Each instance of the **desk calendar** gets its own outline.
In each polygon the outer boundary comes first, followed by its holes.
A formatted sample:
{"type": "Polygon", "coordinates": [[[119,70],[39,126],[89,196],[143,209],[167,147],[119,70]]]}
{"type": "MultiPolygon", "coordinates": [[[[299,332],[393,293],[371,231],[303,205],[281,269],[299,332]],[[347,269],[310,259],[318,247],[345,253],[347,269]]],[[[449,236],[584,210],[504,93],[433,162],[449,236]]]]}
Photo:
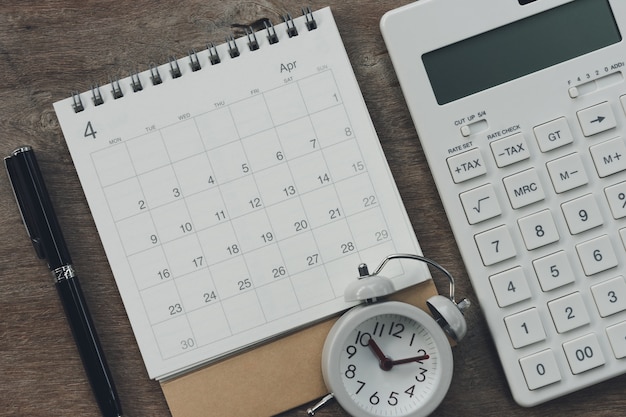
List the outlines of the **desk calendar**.
{"type": "MultiPolygon", "coordinates": [[[[294,19],[254,32],[178,59],[55,103],[55,109],[151,379],[163,379],[318,320],[349,307],[343,300],[343,287],[356,276],[356,266],[365,261],[375,263],[391,252],[421,252],[374,130],[330,10],[326,8],[294,19]]],[[[399,266],[392,274],[397,289],[429,279],[426,268],[409,264],[399,266]]]]}

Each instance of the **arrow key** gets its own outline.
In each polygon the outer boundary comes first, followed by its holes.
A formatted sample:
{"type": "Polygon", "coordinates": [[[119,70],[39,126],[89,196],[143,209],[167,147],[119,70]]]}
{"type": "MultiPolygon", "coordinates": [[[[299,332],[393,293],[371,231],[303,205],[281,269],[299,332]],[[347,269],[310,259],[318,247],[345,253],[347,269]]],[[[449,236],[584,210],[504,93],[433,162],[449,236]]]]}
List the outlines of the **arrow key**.
{"type": "Polygon", "coordinates": [[[578,110],[577,114],[583,133],[586,137],[589,137],[602,132],[612,129],[616,127],[616,120],[608,102],[604,102],[579,111],[578,110]]]}

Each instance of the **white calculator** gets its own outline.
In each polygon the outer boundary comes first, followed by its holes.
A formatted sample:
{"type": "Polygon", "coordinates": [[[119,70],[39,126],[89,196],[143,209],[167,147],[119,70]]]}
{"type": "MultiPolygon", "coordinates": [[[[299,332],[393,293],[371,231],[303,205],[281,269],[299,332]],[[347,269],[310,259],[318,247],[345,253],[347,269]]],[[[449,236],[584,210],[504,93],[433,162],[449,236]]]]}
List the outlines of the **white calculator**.
{"type": "Polygon", "coordinates": [[[626,372],[626,82],[624,78],[626,55],[626,0],[421,0],[387,13],[381,21],[381,30],[469,275],[495,343],[513,395],[520,405],[532,406],[626,372]]]}

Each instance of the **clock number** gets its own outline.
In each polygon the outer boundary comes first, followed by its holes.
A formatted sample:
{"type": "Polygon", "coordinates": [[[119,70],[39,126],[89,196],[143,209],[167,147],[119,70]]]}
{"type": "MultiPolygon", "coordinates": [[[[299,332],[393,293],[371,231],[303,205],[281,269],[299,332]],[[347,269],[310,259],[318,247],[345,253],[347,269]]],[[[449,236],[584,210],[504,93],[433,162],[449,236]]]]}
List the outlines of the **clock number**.
{"type": "Polygon", "coordinates": [[[368,347],[369,339],[371,339],[371,334],[369,333],[363,333],[360,331],[358,331],[357,336],[355,342],[355,344],[359,344],[364,347],[368,347]]]}
{"type": "Polygon", "coordinates": [[[358,382],[361,386],[358,389],[355,394],[359,394],[360,391],[365,387],[366,383],[362,381],[358,380],[357,379],[357,384],[358,382]]]}
{"type": "Polygon", "coordinates": [[[402,338],[401,334],[405,329],[404,325],[401,323],[393,323],[393,321],[390,330],[388,334],[397,338],[402,338]],[[394,328],[395,326],[396,330],[394,332],[394,328]]]}
{"type": "Polygon", "coordinates": [[[409,398],[412,398],[414,395],[415,385],[410,386],[408,389],[404,391],[408,396],[409,394],[409,398]]]}
{"type": "MultiPolygon", "coordinates": [[[[389,327],[388,334],[389,336],[393,336],[397,338],[402,338],[401,333],[406,329],[402,323],[398,323],[392,322],[389,327]]],[[[384,323],[379,327],[379,322],[376,322],[373,332],[373,334],[382,338],[385,327],[384,323]]]]}
{"type": "Polygon", "coordinates": [[[378,391],[377,391],[371,395],[369,399],[369,401],[372,405],[376,405],[379,404],[380,400],[380,399],[378,396],[378,391]]]}
{"type": "MultiPolygon", "coordinates": [[[[417,352],[417,356],[426,356],[427,354],[425,350],[423,349],[419,349],[417,352]]],[[[423,364],[423,362],[421,361],[416,361],[416,363],[423,364]]]]}
{"type": "Polygon", "coordinates": [[[384,322],[382,325],[377,321],[374,328],[373,333],[375,335],[379,335],[377,336],[382,337],[382,336],[385,326],[384,322]],[[379,327],[380,324],[380,329],[379,327]]]}
{"type": "Polygon", "coordinates": [[[419,374],[415,376],[416,381],[419,382],[424,382],[426,379],[426,375],[427,369],[423,368],[420,368],[420,372],[419,374]]]}
{"type": "Polygon", "coordinates": [[[351,365],[348,365],[347,369],[344,374],[346,378],[351,379],[353,379],[356,375],[356,366],[353,364],[349,364],[351,365]]]}
{"type": "Polygon", "coordinates": [[[346,351],[348,355],[348,359],[350,359],[357,353],[357,349],[356,346],[352,345],[348,345],[350,346],[347,346],[346,351]]]}
{"type": "Polygon", "coordinates": [[[397,397],[399,394],[399,393],[392,391],[387,402],[390,406],[396,406],[398,403],[399,402],[397,397]]]}

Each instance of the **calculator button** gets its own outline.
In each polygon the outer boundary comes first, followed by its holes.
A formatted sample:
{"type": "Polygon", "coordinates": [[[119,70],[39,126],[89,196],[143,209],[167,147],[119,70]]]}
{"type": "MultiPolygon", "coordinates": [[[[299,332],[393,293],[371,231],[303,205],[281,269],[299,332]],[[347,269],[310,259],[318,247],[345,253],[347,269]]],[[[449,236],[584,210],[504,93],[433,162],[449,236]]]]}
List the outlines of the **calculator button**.
{"type": "Polygon", "coordinates": [[[626,357],[626,322],[622,322],[606,328],[606,332],[614,354],[615,358],[620,359],[626,357]]]}
{"type": "Polygon", "coordinates": [[[537,308],[532,308],[513,315],[505,317],[505,322],[513,347],[517,349],[545,340],[546,336],[545,331],[538,312],[537,308]]]}
{"type": "Polygon", "coordinates": [[[551,161],[546,164],[552,183],[556,193],[562,193],[581,186],[588,183],[588,179],[580,154],[574,153],[555,160],[551,161]]]}
{"type": "Polygon", "coordinates": [[[603,218],[594,196],[592,194],[588,194],[581,197],[563,204],[561,206],[564,216],[571,234],[578,234],[599,226],[603,224],[603,218]]]}
{"type": "Polygon", "coordinates": [[[583,298],[579,292],[573,293],[555,300],[548,302],[548,306],[556,328],[559,333],[564,333],[588,324],[590,321],[589,316],[584,304],[583,298]]]}
{"type": "Polygon", "coordinates": [[[534,390],[557,382],[561,380],[561,376],[557,362],[554,353],[551,349],[546,349],[546,350],[524,357],[519,360],[520,365],[529,390],[534,390]]]}
{"type": "Polygon", "coordinates": [[[599,133],[616,127],[616,121],[610,106],[609,102],[604,102],[579,111],[578,110],[577,114],[583,133],[586,137],[592,136],[599,133]]]}
{"type": "Polygon", "coordinates": [[[518,223],[525,245],[528,250],[532,250],[549,244],[559,240],[559,236],[557,228],[551,213],[547,209],[519,219],[518,223]]]}
{"type": "Polygon", "coordinates": [[[576,249],[584,271],[587,276],[590,276],[617,266],[617,259],[608,235],[604,235],[576,245],[576,249]]]}
{"type": "Polygon", "coordinates": [[[487,266],[495,264],[511,258],[515,257],[516,253],[513,241],[507,226],[503,225],[481,233],[474,236],[475,240],[477,246],[484,265],[487,266]]]}
{"type": "Polygon", "coordinates": [[[626,216],[626,182],[623,182],[607,187],[604,190],[612,215],[615,219],[619,219],[626,216]]]}
{"type": "Polygon", "coordinates": [[[534,131],[539,147],[542,152],[547,152],[573,142],[574,140],[567,121],[564,117],[534,127],[534,131]]]}
{"type": "Polygon", "coordinates": [[[563,250],[533,261],[533,266],[541,287],[544,292],[550,291],[568,284],[574,282],[574,275],[569,261],[567,255],[563,250]]]}
{"type": "Polygon", "coordinates": [[[619,312],[626,310],[626,282],[622,276],[616,277],[591,287],[591,290],[598,310],[601,317],[606,317],[619,312]]]}
{"type": "Polygon", "coordinates": [[[502,212],[494,189],[491,184],[487,184],[460,194],[460,198],[469,224],[475,224],[497,216],[502,212]]]}
{"type": "Polygon", "coordinates": [[[605,364],[605,360],[599,344],[597,336],[594,334],[589,334],[580,338],[564,343],[563,346],[570,368],[573,374],[579,374],[605,364]]]}
{"type": "Polygon", "coordinates": [[[512,207],[516,209],[523,207],[544,199],[545,195],[543,188],[540,183],[537,171],[533,168],[532,168],[504,178],[503,182],[512,207]]]}
{"type": "Polygon", "coordinates": [[[528,159],[530,155],[526,141],[522,133],[518,133],[499,140],[495,141],[490,144],[496,163],[498,167],[504,167],[523,160],[528,159]]]}
{"type": "Polygon", "coordinates": [[[528,299],[532,296],[524,273],[521,267],[518,266],[509,270],[493,275],[490,278],[491,285],[497,300],[499,307],[505,307],[528,299]]]}
{"type": "Polygon", "coordinates": [[[448,158],[447,161],[454,183],[460,183],[479,176],[486,174],[486,168],[478,147],[469,151],[448,158]]]}
{"type": "Polygon", "coordinates": [[[622,171],[626,169],[626,145],[622,138],[616,138],[590,147],[590,150],[595,167],[599,177],[603,178],[622,171]]]}

